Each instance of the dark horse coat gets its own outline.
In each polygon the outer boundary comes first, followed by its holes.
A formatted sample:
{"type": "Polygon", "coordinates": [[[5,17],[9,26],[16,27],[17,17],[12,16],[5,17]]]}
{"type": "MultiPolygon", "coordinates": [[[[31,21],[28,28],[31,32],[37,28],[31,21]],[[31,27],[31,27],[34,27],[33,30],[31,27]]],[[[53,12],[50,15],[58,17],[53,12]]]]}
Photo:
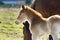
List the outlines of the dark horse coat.
{"type": "Polygon", "coordinates": [[[48,17],[52,15],[59,14],[60,14],[60,0],[35,0],[31,7],[42,14],[44,17],[48,17]]]}
{"type": "MultiPolygon", "coordinates": [[[[60,0],[37,0],[33,1],[33,2],[31,6],[32,8],[39,12],[45,17],[47,18],[48,17],[52,15],[59,14],[60,16],[60,0]]],[[[25,25],[23,30],[24,34],[24,40],[31,40],[31,34],[29,30],[29,26],[27,29],[28,22],[27,25],[25,25]]]]}
{"type": "Polygon", "coordinates": [[[29,23],[26,21],[27,22],[23,23],[24,27],[23,28],[24,40],[31,40],[31,34],[29,30],[29,23]]]}

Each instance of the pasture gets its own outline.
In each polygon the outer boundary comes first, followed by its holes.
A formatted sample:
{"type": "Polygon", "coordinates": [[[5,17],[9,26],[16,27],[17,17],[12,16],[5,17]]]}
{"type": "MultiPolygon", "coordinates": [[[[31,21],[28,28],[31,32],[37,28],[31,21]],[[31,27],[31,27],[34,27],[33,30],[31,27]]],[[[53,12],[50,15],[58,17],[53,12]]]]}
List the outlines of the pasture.
{"type": "Polygon", "coordinates": [[[15,22],[17,15],[18,17],[19,9],[15,8],[0,8],[0,40],[23,40],[23,35],[22,31],[24,31],[22,29],[23,25],[22,24],[16,25],[15,22]]]}

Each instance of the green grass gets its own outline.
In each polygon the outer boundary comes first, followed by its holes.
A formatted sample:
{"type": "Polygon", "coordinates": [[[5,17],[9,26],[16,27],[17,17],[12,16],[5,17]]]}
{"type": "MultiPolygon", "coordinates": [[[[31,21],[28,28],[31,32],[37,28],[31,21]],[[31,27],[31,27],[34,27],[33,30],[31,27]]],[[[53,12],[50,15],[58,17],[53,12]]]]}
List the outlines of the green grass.
{"type": "MultiPolygon", "coordinates": [[[[15,10],[8,8],[1,8],[0,11],[0,40],[23,40],[23,29],[22,31],[23,26],[21,22],[19,25],[17,25],[15,23],[15,21],[19,13],[19,12],[20,11],[15,9],[15,10]],[[2,9],[2,10],[1,11],[1,9],[2,9]]],[[[40,38],[44,39],[42,40],[47,40],[47,38],[48,34],[46,34],[40,38]]],[[[60,39],[60,36],[59,37],[60,39]]]]}
{"type": "Polygon", "coordinates": [[[2,12],[0,8],[0,40],[23,40],[23,34],[22,31],[23,33],[22,27],[23,29],[23,25],[21,24],[17,25],[16,26],[15,21],[18,15],[18,11],[16,10],[8,9],[5,8],[4,10],[3,8],[2,12]],[[6,9],[6,10],[5,11],[5,9],[6,9]]]}

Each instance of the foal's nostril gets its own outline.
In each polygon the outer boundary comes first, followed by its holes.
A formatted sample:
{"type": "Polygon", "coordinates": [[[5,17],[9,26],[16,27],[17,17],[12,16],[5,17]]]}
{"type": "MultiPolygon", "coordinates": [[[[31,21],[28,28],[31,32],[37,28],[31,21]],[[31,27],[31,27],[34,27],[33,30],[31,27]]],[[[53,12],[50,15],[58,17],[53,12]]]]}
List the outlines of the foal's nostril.
{"type": "Polygon", "coordinates": [[[19,24],[19,21],[15,21],[16,24],[19,24]]]}

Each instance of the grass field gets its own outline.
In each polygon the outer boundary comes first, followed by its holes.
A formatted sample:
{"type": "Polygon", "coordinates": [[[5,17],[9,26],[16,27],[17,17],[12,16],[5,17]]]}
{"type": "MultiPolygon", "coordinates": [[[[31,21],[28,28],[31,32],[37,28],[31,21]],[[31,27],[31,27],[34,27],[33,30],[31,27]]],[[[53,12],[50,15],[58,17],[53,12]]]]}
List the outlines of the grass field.
{"type": "Polygon", "coordinates": [[[23,35],[22,31],[23,33],[22,27],[23,29],[23,25],[21,24],[17,25],[16,26],[15,21],[18,15],[19,10],[14,8],[13,9],[11,8],[0,8],[0,40],[23,40],[23,35]]]}

